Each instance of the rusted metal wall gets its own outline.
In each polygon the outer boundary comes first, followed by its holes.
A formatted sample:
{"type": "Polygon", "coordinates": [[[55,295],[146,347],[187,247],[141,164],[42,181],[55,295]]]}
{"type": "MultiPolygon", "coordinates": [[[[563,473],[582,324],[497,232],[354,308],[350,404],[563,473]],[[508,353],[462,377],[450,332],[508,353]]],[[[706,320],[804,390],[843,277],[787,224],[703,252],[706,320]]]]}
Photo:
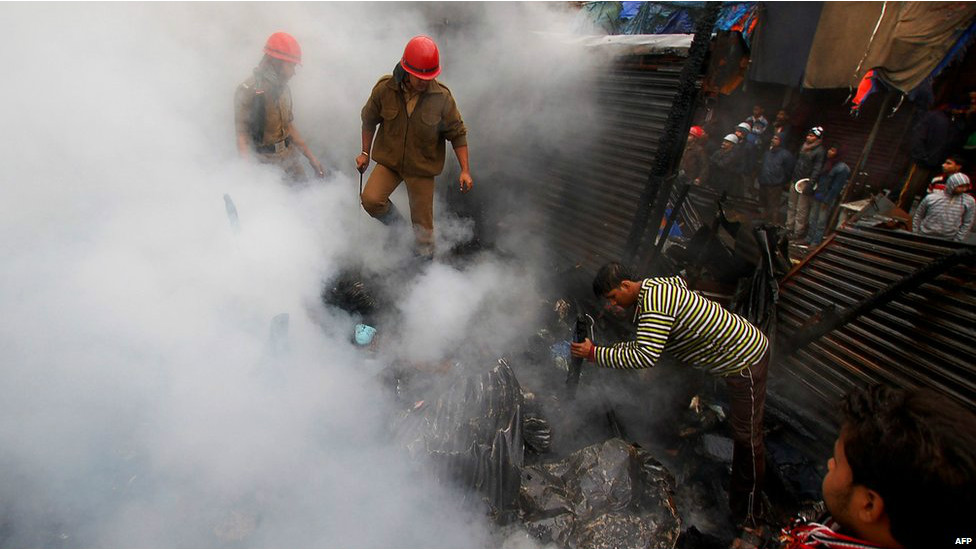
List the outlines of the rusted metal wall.
{"type": "MultiPolygon", "coordinates": [[[[826,129],[825,142],[841,144],[845,161],[853,170],[862,153],[873,125],[879,114],[883,116],[878,134],[862,169],[867,174],[857,181],[870,186],[872,192],[859,190],[849,199],[853,200],[874,194],[884,189],[898,189],[910,162],[907,155],[909,133],[914,107],[906,101],[892,115],[890,107],[883,113],[879,113],[883,100],[883,93],[878,94],[867,101],[860,116],[854,118],[849,115],[849,105],[843,102],[848,92],[844,90],[816,94],[814,105],[818,115],[815,120],[826,129]]],[[[897,105],[899,101],[893,100],[891,106],[897,105]]]]}
{"type": "Polygon", "coordinates": [[[892,301],[798,349],[782,348],[804,323],[831,308],[849,308],[934,261],[962,249],[965,244],[875,228],[855,227],[839,230],[835,237],[781,284],[777,340],[779,358],[772,368],[770,391],[783,403],[816,423],[832,424],[838,399],[853,387],[878,382],[900,387],[931,387],[976,409],[976,267],[959,264],[930,281],[901,294],[892,301]]]}
{"type": "Polygon", "coordinates": [[[577,134],[547,165],[541,180],[526,189],[540,212],[537,228],[544,233],[553,248],[551,252],[566,264],[580,264],[591,272],[604,262],[623,259],[634,219],[678,85],[681,63],[679,58],[667,63],[636,71],[623,64],[615,66],[588,83],[594,93],[601,130],[577,134]]]}

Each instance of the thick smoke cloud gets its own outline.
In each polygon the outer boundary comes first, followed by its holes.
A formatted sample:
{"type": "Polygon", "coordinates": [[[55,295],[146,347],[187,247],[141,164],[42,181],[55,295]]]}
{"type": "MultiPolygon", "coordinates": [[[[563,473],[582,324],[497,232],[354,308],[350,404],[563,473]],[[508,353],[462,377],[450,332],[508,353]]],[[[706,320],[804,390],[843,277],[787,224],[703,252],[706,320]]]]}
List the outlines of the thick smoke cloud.
{"type": "MultiPolygon", "coordinates": [[[[452,88],[470,127],[472,164],[478,192],[501,201],[505,183],[492,179],[510,147],[532,147],[543,141],[507,143],[513,134],[544,136],[579,110],[567,101],[583,68],[565,48],[534,31],[566,31],[573,19],[556,4],[240,3],[79,4],[43,3],[0,6],[5,132],[0,159],[1,328],[0,333],[0,544],[11,546],[183,546],[470,547],[495,545],[486,517],[460,504],[463,495],[430,480],[422,465],[410,462],[388,442],[386,398],[359,353],[349,344],[350,316],[320,305],[321,284],[351,262],[380,270],[393,268],[406,255],[384,249],[385,229],[360,211],[353,161],[359,146],[359,111],[376,79],[391,70],[409,36],[423,32],[444,38],[444,81],[452,88]],[[304,64],[292,82],[297,125],[331,173],[326,181],[298,189],[283,186],[275,169],[238,160],[234,146],[232,102],[234,87],[251,73],[267,36],[278,29],[294,33],[304,48],[304,64]],[[225,193],[237,208],[241,230],[236,233],[225,211],[225,193]]],[[[439,263],[397,289],[403,322],[383,357],[421,361],[446,360],[462,346],[503,349],[534,328],[539,289],[533,262],[482,260],[462,271],[439,263]]],[[[440,249],[472,235],[472,223],[453,217],[438,203],[440,249]]],[[[515,237],[529,257],[546,247],[523,233],[515,237]]],[[[523,217],[508,200],[505,215],[523,217]]],[[[393,198],[407,211],[402,189],[393,198]]]]}

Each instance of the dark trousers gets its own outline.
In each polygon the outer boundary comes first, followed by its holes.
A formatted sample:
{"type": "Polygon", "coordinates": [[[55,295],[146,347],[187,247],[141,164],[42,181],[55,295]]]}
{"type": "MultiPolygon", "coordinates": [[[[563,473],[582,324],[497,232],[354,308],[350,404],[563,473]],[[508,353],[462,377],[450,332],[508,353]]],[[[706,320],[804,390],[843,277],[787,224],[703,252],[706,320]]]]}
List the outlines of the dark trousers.
{"type": "Polygon", "coordinates": [[[785,185],[775,185],[769,186],[765,185],[761,185],[759,189],[760,199],[764,219],[769,223],[778,224],[783,224],[781,211],[782,207],[782,198],[785,185]]]}
{"type": "Polygon", "coordinates": [[[756,364],[735,374],[726,377],[731,409],[730,422],[734,442],[731,478],[729,491],[730,503],[733,519],[736,523],[753,522],[757,516],[761,514],[761,496],[765,471],[765,452],[763,440],[763,420],[766,389],[766,378],[769,356],[769,352],[756,364]]]}

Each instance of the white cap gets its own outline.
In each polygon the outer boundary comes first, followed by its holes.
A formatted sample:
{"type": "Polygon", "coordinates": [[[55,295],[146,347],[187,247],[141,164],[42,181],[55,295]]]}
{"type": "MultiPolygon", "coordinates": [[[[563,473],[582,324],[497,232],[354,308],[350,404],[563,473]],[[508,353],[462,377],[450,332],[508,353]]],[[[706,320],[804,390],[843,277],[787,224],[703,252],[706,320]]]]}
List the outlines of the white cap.
{"type": "Polygon", "coordinates": [[[734,134],[729,134],[724,137],[724,141],[728,141],[734,144],[738,144],[739,142],[739,138],[734,134]]]}

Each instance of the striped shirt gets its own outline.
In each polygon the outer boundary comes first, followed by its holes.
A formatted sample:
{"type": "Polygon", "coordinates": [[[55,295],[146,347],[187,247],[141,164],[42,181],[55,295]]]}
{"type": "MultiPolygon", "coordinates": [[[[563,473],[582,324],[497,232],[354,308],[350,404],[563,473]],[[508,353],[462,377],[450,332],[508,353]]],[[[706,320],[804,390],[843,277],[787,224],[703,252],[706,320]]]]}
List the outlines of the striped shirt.
{"type": "Polygon", "coordinates": [[[915,233],[961,241],[968,235],[976,220],[976,200],[967,194],[953,195],[951,190],[948,192],[944,189],[929,194],[923,199],[917,208],[913,218],[913,229],[915,233]]]}
{"type": "Polygon", "coordinates": [[[621,369],[640,369],[654,366],[664,351],[681,360],[714,375],[723,376],[738,372],[759,362],[768,348],[768,340],[760,330],[743,318],[722,308],[719,304],[689,290],[681,277],[651,278],[643,280],[638,296],[635,320],[637,327],[637,339],[595,349],[595,361],[598,366],[621,369]]]}

